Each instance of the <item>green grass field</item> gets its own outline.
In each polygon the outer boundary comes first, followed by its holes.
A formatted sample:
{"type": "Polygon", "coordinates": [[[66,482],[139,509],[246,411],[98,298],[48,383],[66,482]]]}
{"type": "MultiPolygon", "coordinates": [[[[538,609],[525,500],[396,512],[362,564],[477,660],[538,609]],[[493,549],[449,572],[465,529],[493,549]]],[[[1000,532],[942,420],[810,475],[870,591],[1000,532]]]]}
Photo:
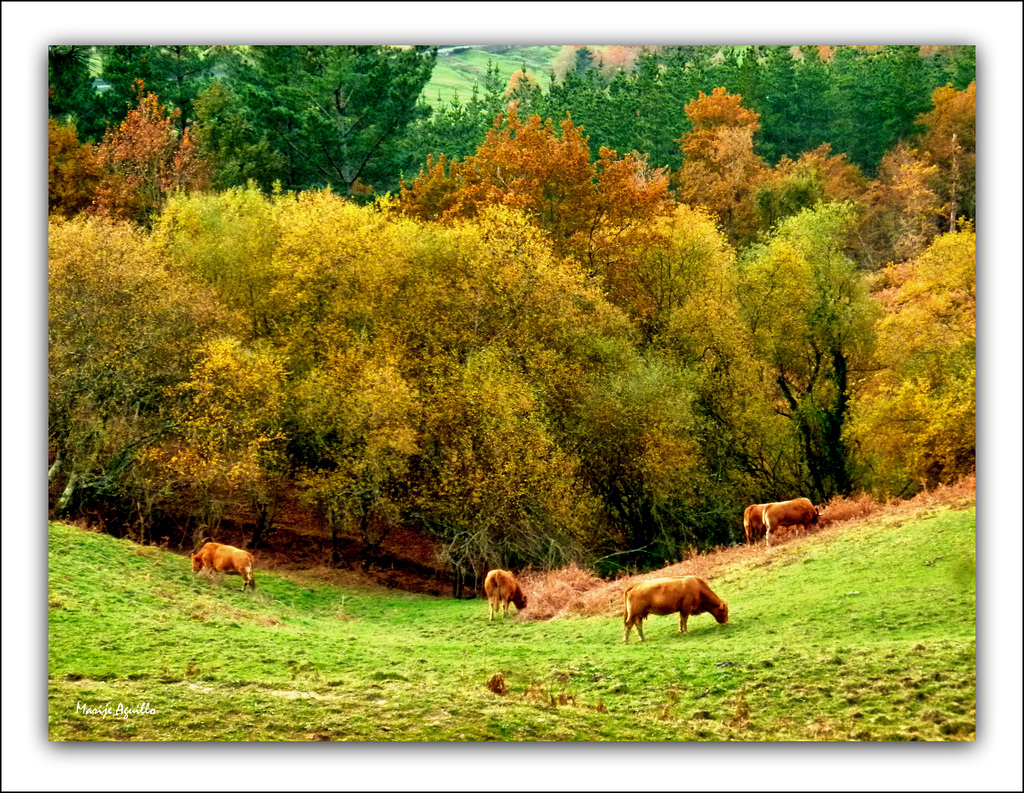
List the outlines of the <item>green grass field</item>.
{"type": "Polygon", "coordinates": [[[534,75],[546,89],[549,83],[552,63],[562,47],[558,45],[515,46],[505,53],[490,53],[481,49],[471,48],[447,55],[443,50],[435,64],[432,75],[423,92],[423,99],[430,104],[437,104],[439,95],[442,102],[448,102],[457,95],[462,103],[469,100],[474,84],[478,84],[481,92],[489,61],[497,66],[503,88],[513,73],[522,69],[525,62],[528,71],[534,75]]]}
{"type": "Polygon", "coordinates": [[[488,620],[485,600],[459,601],[381,590],[349,591],[257,570],[257,593],[243,593],[237,575],[214,581],[192,574],[187,557],[54,523],[49,528],[49,735],[51,740],[433,740],[651,741],[704,740],[973,740],[975,736],[975,510],[940,510],[910,523],[878,518],[837,534],[779,546],[763,561],[730,567],[711,584],[730,604],[730,624],[721,627],[707,614],[690,620],[690,634],[679,635],[677,617],[651,617],[644,626],[649,642],[622,644],[622,618],[580,617],[543,622],[488,620]],[[486,683],[500,672],[507,691],[495,694],[486,683]],[[119,704],[148,711],[123,718],[114,712],[119,704]]]}

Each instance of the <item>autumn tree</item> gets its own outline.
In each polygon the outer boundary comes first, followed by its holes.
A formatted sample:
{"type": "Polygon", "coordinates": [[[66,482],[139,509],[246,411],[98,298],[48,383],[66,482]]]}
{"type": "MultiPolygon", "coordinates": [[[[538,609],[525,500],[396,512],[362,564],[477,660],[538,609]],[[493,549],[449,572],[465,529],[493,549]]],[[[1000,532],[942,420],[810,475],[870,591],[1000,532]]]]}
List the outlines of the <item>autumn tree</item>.
{"type": "Polygon", "coordinates": [[[951,85],[936,89],[932,94],[933,110],[919,117],[918,121],[926,130],[921,141],[921,149],[938,169],[936,177],[937,193],[944,203],[944,230],[955,230],[960,216],[973,220],[975,213],[975,162],[976,158],[975,85],[973,80],[965,90],[959,92],[951,85]]]}
{"type": "Polygon", "coordinates": [[[890,262],[907,260],[922,252],[939,233],[943,215],[942,202],[934,187],[938,177],[938,166],[931,164],[910,146],[902,143],[882,157],[877,179],[872,181],[863,196],[865,210],[858,224],[858,256],[867,268],[876,269],[890,262]]]}
{"type": "Polygon", "coordinates": [[[96,191],[95,207],[98,212],[145,224],[159,211],[169,194],[179,190],[189,192],[205,188],[209,182],[208,165],[198,157],[194,139],[188,127],[178,138],[174,128],[175,111],[168,113],[155,94],[145,92],[143,84],[138,82],[138,104],[116,128],[109,129],[99,146],[97,156],[102,173],[101,181],[96,191]]]}
{"type": "Polygon", "coordinates": [[[562,417],[585,372],[582,358],[598,355],[590,338],[608,326],[622,332],[622,324],[577,266],[553,256],[544,236],[519,213],[500,207],[483,207],[478,218],[429,227],[373,207],[358,208],[324,191],[282,201],[278,217],[281,231],[276,258],[280,343],[287,349],[298,396],[291,448],[304,497],[320,511],[332,535],[333,556],[342,561],[344,540],[355,540],[369,560],[394,524],[409,520],[439,539],[454,573],[515,560],[540,564],[552,558],[564,559],[577,544],[588,496],[574,476],[574,459],[561,450],[550,423],[562,417]],[[490,502],[494,516],[467,506],[490,502]]]}
{"type": "Polygon", "coordinates": [[[273,525],[286,466],[282,433],[285,393],[284,370],[280,356],[267,349],[245,349],[237,339],[221,336],[197,349],[197,359],[188,376],[174,388],[182,401],[173,434],[164,441],[147,450],[146,459],[177,499],[189,506],[188,513],[195,518],[193,544],[217,537],[219,523],[227,511],[250,511],[255,526],[249,547],[256,547],[273,525]]]}
{"type": "Polygon", "coordinates": [[[850,204],[834,203],[805,210],[783,221],[765,243],[751,247],[744,255],[739,290],[742,313],[762,368],[761,382],[764,396],[780,416],[787,419],[793,436],[800,441],[804,480],[792,482],[789,487],[809,491],[818,502],[836,494],[849,494],[854,484],[854,462],[846,433],[852,399],[856,396],[858,383],[869,364],[874,324],[874,304],[869,300],[865,283],[854,262],[845,254],[854,218],[850,204]]]}
{"type": "Polygon", "coordinates": [[[430,445],[419,462],[426,488],[417,498],[424,525],[441,540],[442,556],[456,572],[472,573],[478,583],[490,567],[522,567],[530,563],[547,568],[561,566],[577,556],[578,526],[594,508],[575,476],[576,460],[558,448],[545,420],[543,404],[515,365],[515,352],[492,347],[471,356],[444,388],[431,394],[425,428],[430,445]]]}
{"type": "Polygon", "coordinates": [[[527,114],[533,112],[537,104],[541,101],[542,89],[539,80],[531,73],[526,70],[525,68],[513,72],[509,79],[505,91],[505,99],[509,107],[521,108],[527,114]]]}
{"type": "Polygon", "coordinates": [[[879,484],[898,492],[952,481],[974,471],[976,461],[975,440],[976,301],[975,264],[976,237],[971,223],[964,223],[959,230],[940,236],[912,262],[892,265],[879,275],[878,298],[886,313],[879,325],[878,357],[880,369],[855,407],[854,436],[872,458],[879,484]]]}
{"type": "Polygon", "coordinates": [[[575,446],[576,406],[592,380],[618,359],[609,349],[631,338],[629,326],[575,262],[554,255],[544,235],[522,213],[502,207],[484,208],[476,218],[416,228],[401,288],[390,305],[391,347],[405,350],[406,370],[417,384],[423,407],[423,443],[415,468],[419,522],[441,542],[453,571],[485,573],[484,565],[544,565],[569,558],[600,531],[593,494],[577,474],[578,462],[565,445],[575,446]]]}
{"type": "MultiPolygon", "coordinates": [[[[475,155],[451,166],[448,174],[438,173],[428,174],[428,178],[454,178],[455,191],[444,211],[443,217],[474,217],[484,206],[499,204],[524,211],[559,244],[563,245],[583,224],[588,208],[592,203],[594,172],[586,142],[580,129],[567,120],[562,123],[562,135],[556,134],[550,118],[545,124],[536,114],[523,123],[514,107],[507,116],[499,115],[475,155]]],[[[424,217],[424,209],[416,207],[413,196],[417,186],[415,181],[410,189],[403,189],[403,209],[424,217]]]]}
{"type": "Polygon", "coordinates": [[[163,211],[154,223],[153,243],[167,258],[169,265],[187,277],[209,284],[224,304],[243,313],[251,329],[250,339],[273,337],[280,319],[274,293],[275,280],[281,275],[274,261],[280,234],[278,222],[279,201],[267,197],[252,184],[247,189],[237,188],[218,193],[189,195],[179,192],[170,196],[163,211]]]}
{"type": "Polygon", "coordinates": [[[722,539],[715,522],[729,522],[728,515],[763,482],[757,440],[771,430],[761,416],[760,388],[751,339],[742,321],[737,296],[736,254],[708,211],[682,205],[655,226],[656,233],[640,256],[639,279],[654,311],[640,323],[644,350],[681,374],[686,386],[692,416],[689,431],[700,440],[700,454],[692,457],[686,477],[700,495],[676,499],[676,505],[697,537],[722,539]]]}
{"type": "Polygon", "coordinates": [[[82,216],[68,222],[51,218],[49,234],[49,423],[51,462],[50,482],[59,494],[56,507],[59,512],[108,518],[115,532],[135,526],[146,537],[151,529],[153,495],[163,487],[158,480],[131,479],[144,451],[171,431],[177,419],[173,402],[167,393],[187,378],[200,346],[215,334],[232,328],[231,319],[203,288],[166,270],[145,233],[124,223],[82,216]]]}
{"type": "Polygon", "coordinates": [[[462,162],[438,161],[410,185],[404,185],[400,205],[402,212],[426,219],[473,218],[485,207],[495,204],[522,211],[547,235],[556,253],[571,256],[593,274],[604,278],[615,301],[635,309],[636,257],[655,220],[670,210],[667,176],[663,170],[651,168],[644,158],[634,153],[622,158],[612,150],[602,149],[598,160],[593,162],[582,130],[567,119],[561,123],[561,136],[556,133],[552,122],[533,115],[524,123],[514,108],[507,117],[499,117],[476,154],[462,162]]]}
{"type": "Polygon", "coordinates": [[[384,351],[363,345],[331,350],[323,364],[307,373],[296,385],[292,409],[292,451],[302,466],[297,478],[304,500],[318,508],[331,533],[331,564],[342,562],[342,538],[347,536],[359,542],[361,565],[367,570],[392,529],[407,519],[411,504],[408,478],[411,458],[418,449],[419,405],[415,389],[405,380],[394,361],[386,359],[384,351]]]}
{"type": "Polygon", "coordinates": [[[758,114],[740,105],[742,96],[727,94],[724,88],[716,88],[709,97],[701,93],[686,106],[686,115],[693,129],[680,140],[684,161],[678,175],[680,200],[691,205],[705,207],[717,215],[730,239],[735,245],[744,242],[751,236],[755,222],[754,211],[748,200],[764,175],[764,163],[753,151],[753,135],[759,129],[758,114]]]}
{"type": "Polygon", "coordinates": [[[859,202],[868,187],[868,183],[857,167],[849,162],[845,155],[831,156],[831,147],[826,143],[816,149],[802,153],[796,160],[784,156],[776,167],[765,174],[762,182],[752,197],[759,217],[760,230],[767,231],[785,218],[805,209],[811,208],[820,201],[830,202],[843,201],[859,202]]]}
{"type": "Polygon", "coordinates": [[[89,144],[80,144],[74,124],[61,124],[51,118],[48,123],[48,168],[49,172],[48,189],[48,207],[50,213],[71,216],[90,207],[99,178],[99,167],[94,149],[89,144]]]}
{"type": "Polygon", "coordinates": [[[693,393],[685,373],[656,359],[647,360],[626,349],[620,365],[594,380],[576,409],[576,427],[581,473],[585,482],[599,496],[612,541],[601,549],[614,554],[619,568],[628,564],[661,565],[679,560],[684,548],[728,539],[728,528],[722,534],[708,533],[708,523],[695,520],[702,482],[692,474],[701,468],[702,459],[693,407],[693,393]]]}

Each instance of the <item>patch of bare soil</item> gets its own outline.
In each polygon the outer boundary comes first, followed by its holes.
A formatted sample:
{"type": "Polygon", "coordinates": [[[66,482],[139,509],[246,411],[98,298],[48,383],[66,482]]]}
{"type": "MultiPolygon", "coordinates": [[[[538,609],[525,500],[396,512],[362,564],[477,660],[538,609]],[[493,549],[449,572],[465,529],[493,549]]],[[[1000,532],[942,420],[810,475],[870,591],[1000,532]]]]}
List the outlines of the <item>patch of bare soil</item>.
{"type": "MultiPolygon", "coordinates": [[[[342,537],[339,548],[341,560],[336,566],[331,564],[331,540],[329,532],[310,514],[293,505],[278,517],[272,531],[261,546],[252,551],[256,561],[256,569],[296,574],[311,581],[325,582],[348,588],[389,588],[434,595],[449,595],[452,588],[451,577],[438,560],[435,547],[429,538],[411,529],[399,527],[391,531],[366,569],[360,564],[365,552],[360,544],[352,538],[342,537]]],[[[224,520],[216,532],[216,541],[247,549],[252,535],[252,524],[242,521],[224,520]]]]}

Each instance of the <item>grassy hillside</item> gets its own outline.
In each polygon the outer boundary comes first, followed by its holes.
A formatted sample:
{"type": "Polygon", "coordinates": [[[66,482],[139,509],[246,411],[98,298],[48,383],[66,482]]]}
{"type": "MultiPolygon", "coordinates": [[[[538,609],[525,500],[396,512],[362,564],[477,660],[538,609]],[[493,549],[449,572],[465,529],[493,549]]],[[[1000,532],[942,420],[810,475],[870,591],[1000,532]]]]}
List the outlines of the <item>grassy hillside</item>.
{"type": "Polygon", "coordinates": [[[514,72],[525,67],[547,87],[552,64],[561,49],[560,45],[507,46],[502,52],[490,52],[481,47],[441,47],[431,78],[423,92],[424,99],[431,104],[437,104],[439,95],[442,102],[446,102],[458,95],[463,102],[470,98],[474,84],[478,83],[481,90],[489,62],[493,62],[498,68],[503,87],[514,72]]]}
{"type": "Polygon", "coordinates": [[[711,584],[730,604],[730,625],[722,627],[706,615],[690,620],[690,634],[679,635],[676,617],[651,617],[646,624],[647,644],[622,644],[622,617],[580,617],[540,621],[487,621],[487,604],[376,590],[343,590],[305,578],[257,572],[257,592],[244,594],[235,575],[216,582],[192,574],[187,557],[52,523],[49,538],[49,733],[52,740],[833,740],[973,739],[975,734],[974,511],[941,509],[907,523],[890,517],[865,522],[832,537],[813,537],[773,549],[761,559],[728,566],[711,584]],[[123,718],[114,713],[118,705],[155,711],[123,718]],[[497,694],[486,685],[498,673],[506,690],[497,694]],[[78,705],[111,714],[82,713],[78,705]]]}

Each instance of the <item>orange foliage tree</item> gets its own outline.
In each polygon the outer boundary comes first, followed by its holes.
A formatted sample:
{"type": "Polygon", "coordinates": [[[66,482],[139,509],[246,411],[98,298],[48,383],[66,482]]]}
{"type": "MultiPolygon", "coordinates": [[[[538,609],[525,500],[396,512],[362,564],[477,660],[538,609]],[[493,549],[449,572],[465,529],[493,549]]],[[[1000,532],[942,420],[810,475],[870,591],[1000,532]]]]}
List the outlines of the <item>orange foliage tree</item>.
{"type": "Polygon", "coordinates": [[[678,175],[680,199],[686,203],[705,207],[718,215],[726,232],[734,243],[746,241],[756,232],[756,215],[750,199],[765,174],[765,164],[753,151],[753,137],[759,128],[759,114],[741,106],[742,96],[728,94],[724,88],[716,88],[709,97],[702,92],[686,106],[685,112],[694,129],[680,139],[684,160],[678,175]]]}
{"type": "Polygon", "coordinates": [[[75,124],[61,124],[49,118],[48,145],[48,167],[49,173],[48,202],[49,212],[69,217],[89,207],[92,201],[92,195],[99,178],[99,169],[94,150],[89,144],[79,144],[75,124]]]}
{"type": "Polygon", "coordinates": [[[602,147],[598,161],[592,163],[586,137],[570,119],[563,120],[559,136],[549,118],[545,123],[536,115],[523,122],[514,108],[506,116],[499,115],[476,154],[463,161],[430,160],[427,171],[401,189],[400,211],[428,221],[477,217],[488,205],[499,205],[522,211],[550,240],[556,253],[576,259],[593,275],[603,275],[612,294],[630,306],[638,254],[653,231],[654,220],[667,214],[673,206],[668,194],[668,177],[664,170],[649,168],[646,158],[634,153],[620,158],[616,152],[602,147]]]}
{"type": "Polygon", "coordinates": [[[211,169],[198,155],[195,141],[188,126],[178,137],[175,126],[178,110],[168,113],[154,93],[144,93],[144,83],[137,79],[138,104],[117,127],[108,130],[98,148],[97,157],[103,174],[96,191],[95,208],[101,213],[145,223],[162,207],[167,195],[178,190],[191,192],[205,189],[210,183],[211,169]]]}

